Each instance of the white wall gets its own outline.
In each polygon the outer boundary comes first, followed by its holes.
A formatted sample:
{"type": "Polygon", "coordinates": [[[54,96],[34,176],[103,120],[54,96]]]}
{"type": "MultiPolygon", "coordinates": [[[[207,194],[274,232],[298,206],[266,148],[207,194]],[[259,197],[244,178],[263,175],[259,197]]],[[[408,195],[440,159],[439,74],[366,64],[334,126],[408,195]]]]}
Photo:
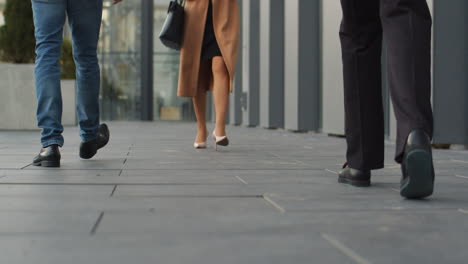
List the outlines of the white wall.
{"type": "Polygon", "coordinates": [[[324,133],[339,134],[344,134],[344,105],[343,84],[342,67],[341,50],[339,36],[339,27],[342,17],[340,1],[321,0],[322,14],[322,56],[321,60],[322,72],[322,127],[324,133]]]}

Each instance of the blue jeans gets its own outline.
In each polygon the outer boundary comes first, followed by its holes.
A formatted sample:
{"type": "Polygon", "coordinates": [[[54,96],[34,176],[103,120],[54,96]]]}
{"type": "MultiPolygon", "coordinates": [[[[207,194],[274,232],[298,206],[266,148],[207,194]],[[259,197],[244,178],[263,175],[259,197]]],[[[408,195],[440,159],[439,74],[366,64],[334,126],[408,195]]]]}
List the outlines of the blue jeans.
{"type": "Polygon", "coordinates": [[[63,146],[64,140],[62,135],[63,127],[61,123],[62,113],[62,101],[60,79],[60,69],[59,60],[63,36],[63,29],[67,15],[72,35],[74,60],[76,65],[77,87],[77,113],[80,130],[80,136],[84,142],[97,138],[99,123],[99,105],[100,71],[97,56],[97,48],[102,16],[103,0],[32,0],[32,5],[34,17],[36,44],[36,64],[35,71],[36,93],[38,102],[37,115],[38,126],[42,129],[41,143],[43,147],[55,144],[63,146]]]}

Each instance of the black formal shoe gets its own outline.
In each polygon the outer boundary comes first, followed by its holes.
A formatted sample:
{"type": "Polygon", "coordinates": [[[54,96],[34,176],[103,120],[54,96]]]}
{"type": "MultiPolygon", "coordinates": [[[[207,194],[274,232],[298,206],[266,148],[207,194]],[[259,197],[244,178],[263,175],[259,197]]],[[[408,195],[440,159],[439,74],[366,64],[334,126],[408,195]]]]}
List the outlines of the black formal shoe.
{"type": "Polygon", "coordinates": [[[34,158],[33,163],[34,166],[51,167],[60,167],[61,154],[60,153],[59,146],[57,145],[51,145],[41,149],[40,153],[34,158]]]}
{"type": "Polygon", "coordinates": [[[98,135],[96,139],[86,142],[82,142],[80,146],[80,152],[79,154],[82,159],[90,159],[96,155],[97,151],[107,145],[108,141],[109,143],[110,133],[108,127],[106,124],[101,124],[99,127],[98,135]]]}
{"type": "Polygon", "coordinates": [[[350,168],[347,163],[343,166],[343,169],[339,174],[338,182],[353,185],[351,186],[362,187],[369,187],[371,184],[370,180],[371,176],[371,174],[370,170],[361,170],[350,168]]]}
{"type": "Polygon", "coordinates": [[[432,155],[431,142],[429,137],[423,130],[414,130],[409,135],[406,143],[404,155],[401,168],[402,168],[402,176],[400,192],[401,196],[410,199],[421,199],[429,196],[433,194],[435,176],[432,155]]]}

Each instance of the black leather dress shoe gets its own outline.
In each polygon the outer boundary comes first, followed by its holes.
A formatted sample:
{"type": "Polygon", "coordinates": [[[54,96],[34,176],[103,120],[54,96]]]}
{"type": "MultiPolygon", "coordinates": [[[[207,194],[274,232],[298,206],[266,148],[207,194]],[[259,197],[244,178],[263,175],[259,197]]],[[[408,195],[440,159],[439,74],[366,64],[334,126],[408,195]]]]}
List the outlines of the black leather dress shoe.
{"type": "Polygon", "coordinates": [[[353,185],[351,186],[362,187],[368,187],[371,185],[370,178],[371,178],[371,174],[370,170],[361,170],[350,168],[346,163],[343,167],[343,169],[339,174],[338,182],[353,185]]]}
{"type": "Polygon", "coordinates": [[[59,146],[57,145],[52,145],[41,149],[40,153],[34,158],[33,163],[34,166],[51,167],[60,167],[61,154],[60,153],[59,146]]]}
{"type": "Polygon", "coordinates": [[[106,124],[101,124],[99,127],[98,135],[96,139],[86,142],[82,142],[80,146],[80,152],[79,154],[82,159],[90,159],[96,155],[97,151],[107,145],[108,141],[109,143],[110,133],[108,127],[106,124]]]}
{"type": "Polygon", "coordinates": [[[405,148],[405,151],[402,163],[402,176],[400,192],[401,196],[410,199],[421,199],[429,196],[433,194],[435,176],[432,155],[431,141],[428,135],[423,130],[414,130],[409,134],[405,148]]]}

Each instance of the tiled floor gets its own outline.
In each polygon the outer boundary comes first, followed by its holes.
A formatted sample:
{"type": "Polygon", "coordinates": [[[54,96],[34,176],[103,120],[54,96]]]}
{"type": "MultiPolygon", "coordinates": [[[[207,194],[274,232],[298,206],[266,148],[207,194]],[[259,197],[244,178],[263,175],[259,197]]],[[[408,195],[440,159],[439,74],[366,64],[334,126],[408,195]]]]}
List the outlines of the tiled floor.
{"type": "Polygon", "coordinates": [[[408,201],[400,198],[398,193],[400,170],[392,161],[393,145],[387,145],[387,168],[374,173],[373,187],[361,189],[338,184],[336,174],[344,160],[345,143],[343,139],[313,133],[303,134],[254,128],[228,127],[232,146],[215,152],[211,145],[208,150],[194,150],[192,146],[195,125],[187,123],[110,123],[111,143],[92,160],[86,161],[77,158],[79,140],[76,128],[66,128],[66,145],[62,150],[62,166],[59,170],[31,167],[30,161],[38,151],[38,132],[0,132],[0,263],[33,263],[37,264],[104,263],[224,264],[255,263],[467,263],[468,213],[468,151],[435,151],[435,165],[437,173],[437,188],[434,197],[424,201],[408,201]]]}

